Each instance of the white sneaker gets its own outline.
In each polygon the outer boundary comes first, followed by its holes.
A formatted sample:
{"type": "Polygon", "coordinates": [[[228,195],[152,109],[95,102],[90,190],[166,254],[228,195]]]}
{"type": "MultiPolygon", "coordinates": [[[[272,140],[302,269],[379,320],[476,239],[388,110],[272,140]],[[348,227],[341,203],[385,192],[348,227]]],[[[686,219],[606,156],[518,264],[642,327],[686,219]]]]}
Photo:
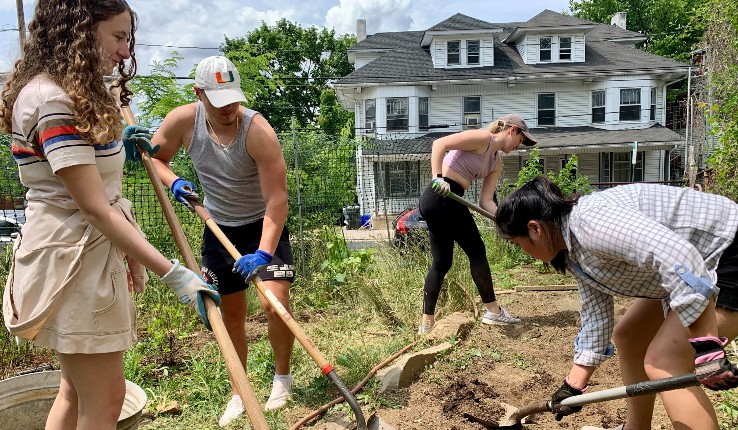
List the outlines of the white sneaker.
{"type": "Polygon", "coordinates": [[[425,334],[429,332],[434,328],[435,324],[435,319],[433,316],[423,315],[422,319],[421,317],[421,322],[417,333],[421,335],[425,334]]]}
{"type": "Polygon", "coordinates": [[[291,396],[292,390],[292,378],[291,374],[285,375],[274,375],[272,390],[270,396],[265,405],[265,411],[272,411],[284,407],[291,396]]]}
{"type": "Polygon", "coordinates": [[[486,308],[481,322],[489,325],[504,325],[517,324],[521,322],[521,320],[517,318],[511,316],[506,309],[500,306],[500,313],[494,313],[486,308]]]}
{"type": "Polygon", "coordinates": [[[222,416],[219,421],[219,426],[224,427],[240,416],[245,410],[241,399],[239,395],[233,395],[227,404],[226,408],[222,416]]]}

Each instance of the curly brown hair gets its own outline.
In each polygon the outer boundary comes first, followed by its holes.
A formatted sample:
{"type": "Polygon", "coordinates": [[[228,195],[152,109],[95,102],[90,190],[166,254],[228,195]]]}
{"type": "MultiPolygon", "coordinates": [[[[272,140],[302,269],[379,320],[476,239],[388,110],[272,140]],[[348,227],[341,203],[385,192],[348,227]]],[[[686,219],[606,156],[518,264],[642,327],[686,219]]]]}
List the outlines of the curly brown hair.
{"type": "Polygon", "coordinates": [[[16,61],[11,75],[4,87],[0,107],[0,129],[11,134],[13,106],[20,92],[29,81],[39,74],[44,74],[62,88],[72,101],[74,115],[80,135],[91,144],[107,143],[121,136],[123,127],[122,118],[117,101],[105,85],[103,69],[103,53],[97,35],[98,24],[124,12],[129,12],[131,16],[131,28],[129,44],[130,62],[128,68],[122,59],[116,68],[119,75],[117,86],[121,88],[120,103],[128,106],[132,92],[125,85],[136,74],[136,62],[134,50],[137,16],[125,0],[44,0],[38,2],[33,20],[29,23],[29,35],[23,47],[23,57],[16,61]]]}

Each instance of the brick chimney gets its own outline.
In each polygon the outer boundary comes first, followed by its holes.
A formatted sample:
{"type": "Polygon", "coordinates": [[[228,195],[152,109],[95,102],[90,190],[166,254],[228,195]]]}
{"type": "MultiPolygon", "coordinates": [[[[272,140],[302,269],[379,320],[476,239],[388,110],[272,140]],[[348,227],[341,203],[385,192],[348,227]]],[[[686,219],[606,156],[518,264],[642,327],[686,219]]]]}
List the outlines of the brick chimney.
{"type": "Polygon", "coordinates": [[[625,12],[617,12],[612,16],[611,21],[611,25],[615,25],[623,29],[626,29],[627,13],[625,12]]]}
{"type": "Polygon", "coordinates": [[[366,39],[367,36],[366,31],[366,20],[364,19],[357,19],[357,30],[356,39],[357,43],[358,43],[366,39]]]}

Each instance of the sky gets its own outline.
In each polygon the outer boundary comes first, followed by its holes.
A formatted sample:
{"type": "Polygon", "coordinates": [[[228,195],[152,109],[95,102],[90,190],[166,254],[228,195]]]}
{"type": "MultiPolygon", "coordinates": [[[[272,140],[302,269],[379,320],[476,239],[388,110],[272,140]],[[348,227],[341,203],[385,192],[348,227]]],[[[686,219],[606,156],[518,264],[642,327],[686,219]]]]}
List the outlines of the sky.
{"type": "MultiPolygon", "coordinates": [[[[338,34],[356,34],[356,19],[366,19],[367,34],[426,29],[458,13],[494,23],[527,21],[545,9],[561,12],[568,10],[570,0],[520,0],[516,1],[482,0],[448,1],[432,0],[272,0],[127,0],[139,17],[139,28],[136,34],[136,52],[139,74],[147,74],[153,61],[160,61],[171,56],[173,49],[184,57],[178,72],[185,76],[202,58],[219,54],[218,48],[226,38],[243,37],[264,22],[271,26],[283,18],[304,27],[313,26],[331,28],[338,34]]],[[[0,72],[9,71],[18,55],[18,20],[15,0],[0,0],[0,72]]],[[[23,0],[26,25],[32,20],[36,1],[23,0]]]]}

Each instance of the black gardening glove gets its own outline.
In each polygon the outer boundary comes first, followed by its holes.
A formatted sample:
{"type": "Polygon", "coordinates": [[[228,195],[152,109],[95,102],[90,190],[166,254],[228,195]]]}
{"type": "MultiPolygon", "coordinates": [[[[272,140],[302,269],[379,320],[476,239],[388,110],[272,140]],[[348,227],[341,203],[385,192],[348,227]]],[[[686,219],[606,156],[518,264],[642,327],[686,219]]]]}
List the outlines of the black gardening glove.
{"type": "Polygon", "coordinates": [[[563,406],[559,403],[565,399],[574,396],[583,394],[583,391],[577,389],[569,385],[566,380],[565,380],[561,386],[552,396],[549,408],[551,412],[555,415],[555,420],[560,421],[565,416],[581,411],[582,406],[563,406]]]}
{"type": "Polygon", "coordinates": [[[738,369],[728,359],[723,348],[728,342],[728,338],[723,337],[706,336],[702,337],[688,339],[695,350],[695,361],[696,373],[700,382],[711,390],[724,390],[738,387],[738,369]]]}

